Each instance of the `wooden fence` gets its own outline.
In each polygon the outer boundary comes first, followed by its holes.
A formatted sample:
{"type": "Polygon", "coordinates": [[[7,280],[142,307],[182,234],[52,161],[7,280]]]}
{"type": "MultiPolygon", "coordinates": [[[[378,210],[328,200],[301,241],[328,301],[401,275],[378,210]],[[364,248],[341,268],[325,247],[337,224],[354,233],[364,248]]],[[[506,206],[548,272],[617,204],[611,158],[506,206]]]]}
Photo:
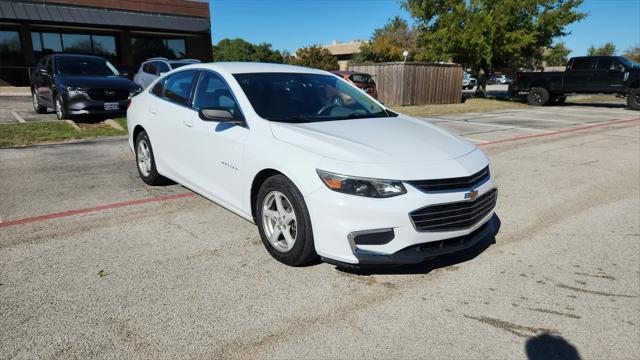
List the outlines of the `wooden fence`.
{"type": "Polygon", "coordinates": [[[406,105],[437,104],[461,103],[462,91],[463,70],[461,66],[456,64],[444,64],[409,62],[391,62],[389,63],[367,64],[349,64],[349,70],[366,73],[374,76],[374,80],[377,84],[378,98],[387,105],[391,106],[406,105]]]}

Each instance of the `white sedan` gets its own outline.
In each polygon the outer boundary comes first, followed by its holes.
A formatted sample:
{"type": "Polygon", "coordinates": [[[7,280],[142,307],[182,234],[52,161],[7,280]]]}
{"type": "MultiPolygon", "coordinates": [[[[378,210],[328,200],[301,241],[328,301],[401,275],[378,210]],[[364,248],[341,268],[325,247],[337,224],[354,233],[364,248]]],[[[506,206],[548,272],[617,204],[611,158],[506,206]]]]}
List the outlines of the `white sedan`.
{"type": "Polygon", "coordinates": [[[129,143],[135,154],[140,177],[149,185],[161,184],[170,179],[177,182],[256,224],[265,247],[275,259],[292,266],[305,265],[319,256],[325,261],[342,266],[417,263],[433,257],[465,249],[496,233],[497,219],[493,216],[498,192],[485,154],[468,142],[424,121],[395,113],[351,84],[325,71],[285,65],[250,63],[213,63],[188,65],[168,73],[153,83],[147,90],[132,98],[128,110],[129,143]],[[335,97],[351,100],[336,104],[335,97]]]}

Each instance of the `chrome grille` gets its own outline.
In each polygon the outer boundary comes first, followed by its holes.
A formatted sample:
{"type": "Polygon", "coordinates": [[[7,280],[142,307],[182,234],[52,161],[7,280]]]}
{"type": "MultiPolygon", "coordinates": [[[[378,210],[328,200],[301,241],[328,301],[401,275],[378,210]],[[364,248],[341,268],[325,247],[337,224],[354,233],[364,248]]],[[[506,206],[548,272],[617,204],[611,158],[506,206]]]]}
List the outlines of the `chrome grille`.
{"type": "Polygon", "coordinates": [[[468,177],[463,177],[443,179],[408,181],[406,182],[425,192],[448,191],[458,191],[475,187],[487,180],[490,176],[489,168],[488,166],[478,172],[468,177]]]}
{"type": "Polygon", "coordinates": [[[130,93],[128,89],[88,89],[88,94],[91,99],[96,101],[111,102],[116,102],[123,101],[129,99],[130,93]]]}
{"type": "Polygon", "coordinates": [[[471,202],[467,201],[429,206],[414,211],[409,214],[414,227],[419,231],[452,231],[464,229],[471,227],[490,213],[496,205],[497,197],[497,189],[493,189],[471,202]]]}

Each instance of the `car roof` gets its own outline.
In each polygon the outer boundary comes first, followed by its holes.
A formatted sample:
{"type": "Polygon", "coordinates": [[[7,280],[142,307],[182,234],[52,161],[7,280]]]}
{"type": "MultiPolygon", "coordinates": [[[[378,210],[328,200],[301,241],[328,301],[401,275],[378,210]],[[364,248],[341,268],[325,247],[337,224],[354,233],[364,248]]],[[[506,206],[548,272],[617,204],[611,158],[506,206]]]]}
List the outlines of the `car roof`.
{"type": "Polygon", "coordinates": [[[320,74],[326,75],[328,72],[322,70],[292,65],[267,63],[245,62],[214,62],[212,63],[195,63],[181,67],[180,70],[187,69],[207,69],[218,72],[229,74],[252,73],[297,73],[320,74]]]}
{"type": "Polygon", "coordinates": [[[366,75],[370,76],[369,74],[361,72],[346,70],[344,71],[331,71],[331,73],[338,75],[354,75],[352,74],[366,75]]]}

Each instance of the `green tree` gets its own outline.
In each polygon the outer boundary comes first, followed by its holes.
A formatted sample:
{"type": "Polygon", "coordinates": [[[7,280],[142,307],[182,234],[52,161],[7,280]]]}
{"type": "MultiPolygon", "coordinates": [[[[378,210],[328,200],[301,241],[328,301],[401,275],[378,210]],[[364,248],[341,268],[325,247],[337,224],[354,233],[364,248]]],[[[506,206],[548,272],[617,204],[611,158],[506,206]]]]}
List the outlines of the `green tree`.
{"type": "Polygon", "coordinates": [[[319,45],[311,45],[311,46],[300,48],[296,51],[295,64],[297,65],[320,69],[327,70],[336,70],[339,68],[337,60],[329,51],[329,50],[319,45]]]}
{"type": "Polygon", "coordinates": [[[238,39],[223,39],[218,44],[213,46],[213,57],[215,61],[240,61],[261,62],[282,63],[283,60],[280,52],[271,48],[271,44],[265,43],[254,45],[242,39],[236,38],[238,39]]]}
{"type": "Polygon", "coordinates": [[[594,45],[591,45],[587,51],[587,55],[590,56],[613,56],[616,52],[616,47],[613,43],[609,42],[606,43],[599,47],[594,47],[594,45]]]}
{"type": "Polygon", "coordinates": [[[380,62],[399,61],[404,59],[403,54],[404,51],[409,51],[411,57],[415,52],[417,31],[413,28],[403,19],[397,16],[388,21],[383,28],[375,29],[370,41],[366,42],[361,48],[361,52],[355,56],[355,62],[380,62]]]}
{"type": "Polygon", "coordinates": [[[430,61],[452,61],[471,68],[473,72],[483,71],[484,75],[480,79],[476,94],[480,96],[486,95],[486,79],[496,68],[522,66],[539,66],[543,58],[543,49],[551,46],[554,38],[567,35],[566,26],[584,18],[586,14],[576,11],[584,0],[403,0],[403,5],[419,22],[418,46],[422,49],[415,59],[430,61]]]}
{"type": "Polygon", "coordinates": [[[624,56],[636,62],[640,63],[640,43],[636,44],[636,45],[631,47],[624,52],[623,55],[624,56]]]}
{"type": "Polygon", "coordinates": [[[571,51],[571,50],[567,48],[564,42],[560,42],[553,46],[547,49],[544,54],[544,61],[547,66],[564,66],[568,61],[568,57],[571,51]]]}

